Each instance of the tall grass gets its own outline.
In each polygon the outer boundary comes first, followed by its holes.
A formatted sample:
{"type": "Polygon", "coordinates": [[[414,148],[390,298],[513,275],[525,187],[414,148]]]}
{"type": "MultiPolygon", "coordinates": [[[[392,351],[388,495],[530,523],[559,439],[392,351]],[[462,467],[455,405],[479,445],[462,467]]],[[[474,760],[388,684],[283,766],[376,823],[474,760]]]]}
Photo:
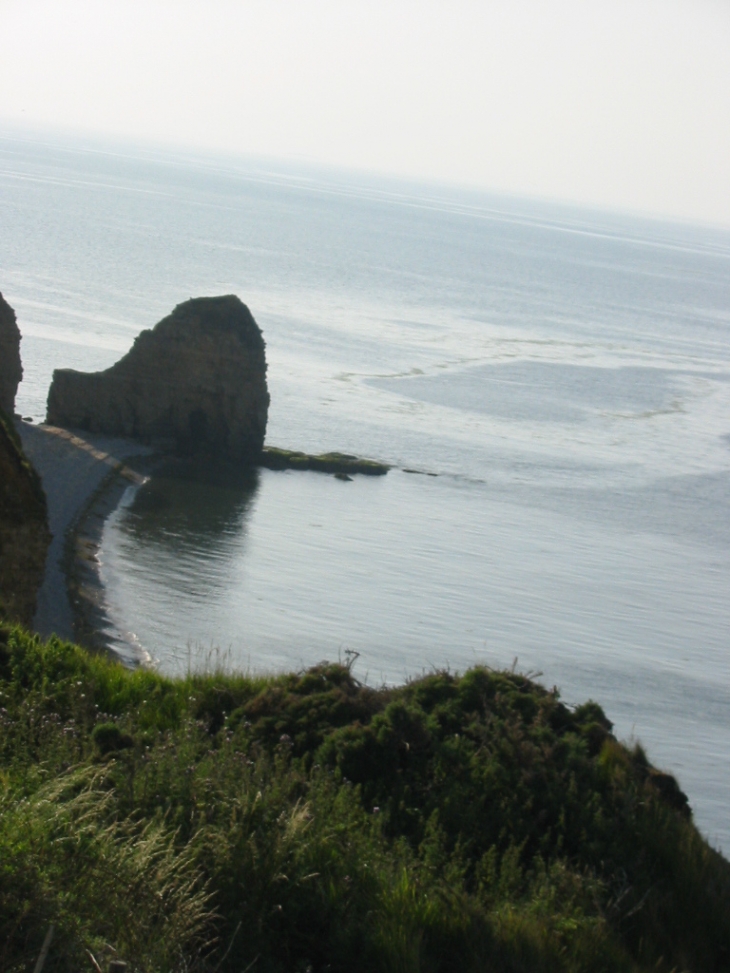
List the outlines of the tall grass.
{"type": "Polygon", "coordinates": [[[44,971],[90,971],[117,955],[141,973],[262,971],[458,971],[462,973],[610,973],[726,970],[730,942],[730,865],[698,835],[677,783],[652,768],[642,751],[618,744],[600,707],[591,702],[571,712],[556,696],[517,674],[474,669],[460,677],[439,672],[396,689],[373,690],[359,684],[348,666],[328,665],[269,679],[213,673],[169,680],[151,671],[131,671],[54,639],[45,644],[17,628],[0,633],[0,970],[31,971],[49,925],[57,929],[44,971]]]}
{"type": "Polygon", "coordinates": [[[72,964],[110,953],[144,957],[148,969],[162,969],[173,959],[187,967],[205,945],[205,934],[213,915],[209,907],[210,895],[192,847],[175,848],[174,836],[162,821],[119,820],[114,811],[114,793],[103,770],[90,766],[74,769],[47,782],[27,797],[5,787],[0,808],[0,968],[6,971],[26,970],[38,951],[45,928],[53,923],[56,929],[49,969],[70,969],[72,964]]]}

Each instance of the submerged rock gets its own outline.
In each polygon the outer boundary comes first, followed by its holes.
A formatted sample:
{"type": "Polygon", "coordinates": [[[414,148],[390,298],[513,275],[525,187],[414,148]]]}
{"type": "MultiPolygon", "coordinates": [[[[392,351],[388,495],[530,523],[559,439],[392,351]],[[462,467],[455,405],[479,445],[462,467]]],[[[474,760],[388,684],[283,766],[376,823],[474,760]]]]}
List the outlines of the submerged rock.
{"type": "Polygon", "coordinates": [[[0,615],[30,627],[34,618],[37,594],[44,577],[47,552],[51,537],[48,527],[45,495],[37,475],[23,453],[22,448],[9,419],[0,412],[0,615]]]}
{"type": "Polygon", "coordinates": [[[138,336],[131,350],[111,368],[99,373],[83,373],[68,369],[55,370],[48,398],[47,420],[50,424],[139,439],[164,451],[187,455],[209,455],[246,464],[257,460],[264,442],[269,401],[266,379],[265,345],[262,334],[248,308],[234,295],[219,297],[197,298],[178,305],[169,316],[138,336]]]}
{"type": "Polygon", "coordinates": [[[264,449],[258,462],[260,466],[273,470],[295,469],[331,473],[342,478],[350,479],[349,474],[358,473],[373,476],[385,475],[390,468],[387,464],[372,460],[360,458],[354,455],[335,452],[316,455],[269,446],[264,449]]]}
{"type": "Polygon", "coordinates": [[[20,354],[20,334],[16,321],[16,316],[14,310],[4,299],[0,292],[0,407],[11,419],[14,413],[16,392],[23,375],[20,354]]]}

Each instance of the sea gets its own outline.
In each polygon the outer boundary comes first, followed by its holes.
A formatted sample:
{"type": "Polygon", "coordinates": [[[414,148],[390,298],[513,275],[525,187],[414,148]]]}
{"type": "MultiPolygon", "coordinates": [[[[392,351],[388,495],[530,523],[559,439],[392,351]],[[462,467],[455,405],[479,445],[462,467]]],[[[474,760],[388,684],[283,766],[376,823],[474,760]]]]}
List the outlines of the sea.
{"type": "Polygon", "coordinates": [[[233,293],[249,306],[265,337],[271,399],[267,443],[310,452],[343,451],[392,464],[388,476],[344,481],[320,473],[259,471],[240,482],[200,482],[157,476],[127,493],[104,527],[99,556],[112,644],[127,663],[146,661],[169,673],[216,666],[253,672],[299,669],[326,659],[353,662],[355,675],[372,685],[396,683],[439,669],[460,672],[473,665],[516,669],[559,689],[566,704],[598,700],[624,741],[642,743],[653,763],[676,775],[691,802],[697,824],[713,846],[730,850],[730,231],[290,162],[219,156],[45,133],[0,129],[0,289],[19,317],[25,374],[16,407],[41,422],[53,368],[103,369],[121,357],[136,336],[190,297],[233,293]]]}

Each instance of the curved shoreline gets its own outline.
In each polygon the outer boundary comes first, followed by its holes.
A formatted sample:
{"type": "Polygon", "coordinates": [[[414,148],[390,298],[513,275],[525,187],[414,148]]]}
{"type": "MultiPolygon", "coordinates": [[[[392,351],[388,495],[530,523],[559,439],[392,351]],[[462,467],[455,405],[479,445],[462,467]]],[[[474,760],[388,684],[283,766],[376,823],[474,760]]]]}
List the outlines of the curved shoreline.
{"type": "Polygon", "coordinates": [[[53,537],[47,556],[45,577],[38,596],[34,628],[43,638],[55,634],[70,641],[79,641],[91,648],[112,650],[99,631],[94,631],[94,623],[102,621],[103,599],[97,559],[98,544],[105,519],[118,505],[129,483],[142,484],[157,457],[153,450],[134,441],[101,435],[76,432],[42,424],[38,425],[17,421],[16,425],[26,455],[38,472],[47,498],[49,526],[53,537]]]}
{"type": "MultiPolygon", "coordinates": [[[[108,612],[105,589],[100,576],[100,544],[106,520],[119,506],[128,488],[143,485],[152,473],[169,463],[175,468],[186,461],[166,456],[134,440],[72,430],[45,424],[34,424],[19,420],[15,422],[26,455],[40,476],[48,505],[48,516],[52,539],[47,556],[44,580],[39,592],[33,627],[44,639],[54,634],[92,650],[110,653],[127,665],[134,666],[146,660],[134,651],[134,641],[117,632],[108,612]]],[[[314,469],[350,480],[350,474],[383,475],[390,466],[339,453],[317,456],[269,447],[260,465],[276,469],[314,469]]]]}
{"type": "Polygon", "coordinates": [[[124,464],[110,472],[90,497],[73,525],[66,535],[63,564],[73,621],[74,641],[91,650],[109,653],[126,665],[133,666],[151,661],[148,657],[133,653],[132,643],[121,634],[117,636],[115,626],[108,612],[107,591],[101,577],[100,545],[107,519],[117,510],[129,489],[144,485],[159,457],[134,457],[134,467],[124,464]]]}

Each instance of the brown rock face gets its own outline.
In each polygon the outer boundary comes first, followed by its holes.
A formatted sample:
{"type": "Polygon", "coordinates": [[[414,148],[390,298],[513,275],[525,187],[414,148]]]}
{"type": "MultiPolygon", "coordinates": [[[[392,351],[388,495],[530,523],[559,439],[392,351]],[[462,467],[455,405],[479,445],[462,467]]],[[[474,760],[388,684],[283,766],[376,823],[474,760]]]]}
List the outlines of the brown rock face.
{"type": "Polygon", "coordinates": [[[0,407],[11,419],[14,413],[15,396],[23,374],[20,355],[20,333],[17,325],[15,312],[0,294],[0,407]]]}
{"type": "Polygon", "coordinates": [[[261,332],[247,307],[235,296],[192,299],[176,307],[171,315],[137,337],[131,350],[110,369],[95,374],[56,369],[48,396],[47,422],[57,425],[138,439],[153,446],[186,455],[203,453],[243,463],[256,460],[263,446],[269,401],[266,379],[265,345],[261,332]]]}
{"type": "Polygon", "coordinates": [[[6,416],[0,414],[0,614],[30,627],[35,613],[36,597],[44,577],[47,550],[51,539],[48,527],[45,496],[37,476],[23,454],[22,449],[6,416]]]}

